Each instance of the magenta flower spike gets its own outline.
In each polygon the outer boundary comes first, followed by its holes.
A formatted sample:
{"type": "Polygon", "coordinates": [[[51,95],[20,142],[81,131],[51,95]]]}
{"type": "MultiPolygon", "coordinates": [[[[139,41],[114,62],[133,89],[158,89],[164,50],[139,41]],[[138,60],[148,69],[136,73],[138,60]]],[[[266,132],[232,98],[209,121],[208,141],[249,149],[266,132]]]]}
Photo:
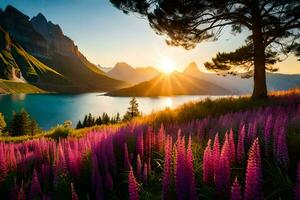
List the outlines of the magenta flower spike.
{"type": "Polygon", "coordinates": [[[294,191],[295,195],[295,200],[296,200],[300,199],[300,161],[298,161],[297,170],[297,178],[295,187],[294,191]]]}
{"type": "Polygon", "coordinates": [[[278,133],[277,145],[276,152],[276,156],[275,158],[278,164],[282,167],[286,169],[288,168],[289,158],[288,154],[288,150],[287,146],[285,129],[282,127],[281,127],[278,133]]]}
{"type": "Polygon", "coordinates": [[[253,142],[253,143],[249,151],[249,153],[247,165],[246,177],[244,193],[244,199],[247,200],[259,200],[263,198],[262,191],[262,174],[261,163],[260,148],[258,138],[253,142]]]}
{"type": "Polygon", "coordinates": [[[79,200],[78,195],[77,195],[75,190],[74,187],[73,183],[71,183],[71,192],[72,200],[79,200]]]}
{"type": "Polygon", "coordinates": [[[177,197],[178,200],[182,200],[187,198],[188,193],[187,183],[188,181],[186,171],[186,159],[185,144],[185,140],[183,136],[181,139],[180,135],[177,140],[177,147],[176,151],[177,153],[176,160],[175,179],[175,185],[177,197]]]}
{"type": "Polygon", "coordinates": [[[141,181],[141,176],[142,178],[141,174],[142,176],[142,164],[141,159],[139,154],[137,155],[136,168],[136,172],[137,180],[140,181],[141,181]]]}
{"type": "Polygon", "coordinates": [[[148,179],[148,167],[146,162],[145,161],[143,168],[143,182],[146,183],[147,183],[148,179]]]}
{"type": "Polygon", "coordinates": [[[0,149],[0,183],[4,181],[7,174],[8,173],[7,164],[5,160],[5,154],[3,149],[1,147],[0,149]]]}
{"type": "Polygon", "coordinates": [[[38,175],[36,170],[34,170],[33,175],[32,182],[31,180],[30,195],[29,193],[30,199],[40,199],[42,194],[42,190],[38,179],[38,175]]]}
{"type": "Polygon", "coordinates": [[[113,180],[111,175],[109,171],[106,171],[105,176],[105,187],[108,191],[112,191],[113,189],[113,180]]]}
{"type": "Polygon", "coordinates": [[[124,168],[127,170],[129,170],[131,165],[129,157],[127,143],[124,143],[124,168]]]}
{"type": "Polygon", "coordinates": [[[269,114],[265,121],[264,132],[264,143],[265,155],[268,155],[270,142],[272,134],[272,114],[269,114]]]}
{"type": "Polygon", "coordinates": [[[244,145],[245,139],[245,124],[243,124],[240,128],[238,136],[238,140],[237,153],[237,159],[240,164],[244,158],[245,152],[245,143],[244,145]]]}
{"type": "Polygon", "coordinates": [[[215,175],[215,174],[218,168],[218,164],[220,156],[220,147],[218,133],[215,136],[214,141],[212,155],[213,163],[214,177],[215,175]]]}
{"type": "Polygon", "coordinates": [[[211,147],[211,139],[209,139],[207,144],[207,148],[206,146],[203,157],[203,181],[204,183],[208,183],[212,181],[214,176],[214,172],[213,167],[214,166],[211,147]]]}
{"type": "Polygon", "coordinates": [[[231,129],[230,129],[229,138],[229,151],[230,159],[231,163],[234,163],[236,159],[236,151],[235,147],[234,138],[233,130],[231,129]]]}
{"type": "Polygon", "coordinates": [[[186,161],[186,168],[187,172],[186,173],[188,178],[189,190],[189,199],[192,200],[196,200],[198,199],[196,189],[196,184],[194,171],[193,160],[192,144],[192,140],[190,135],[189,137],[188,146],[187,150],[186,161]]]}
{"type": "Polygon", "coordinates": [[[231,194],[230,199],[233,200],[242,200],[241,189],[241,187],[237,178],[236,176],[235,180],[232,185],[231,190],[231,194]]]}
{"type": "Polygon", "coordinates": [[[131,167],[129,172],[128,179],[128,185],[129,199],[132,200],[137,200],[139,199],[138,190],[138,184],[134,176],[134,174],[132,170],[132,169],[131,167]]]}
{"type": "Polygon", "coordinates": [[[139,154],[141,159],[143,160],[144,152],[144,145],[143,132],[141,132],[137,134],[136,141],[137,139],[136,144],[136,152],[137,156],[139,154]]]}
{"type": "Polygon", "coordinates": [[[168,194],[170,183],[171,175],[171,171],[172,153],[172,140],[171,136],[168,136],[166,142],[165,149],[165,153],[164,168],[162,184],[163,192],[163,199],[168,199],[168,194]]]}

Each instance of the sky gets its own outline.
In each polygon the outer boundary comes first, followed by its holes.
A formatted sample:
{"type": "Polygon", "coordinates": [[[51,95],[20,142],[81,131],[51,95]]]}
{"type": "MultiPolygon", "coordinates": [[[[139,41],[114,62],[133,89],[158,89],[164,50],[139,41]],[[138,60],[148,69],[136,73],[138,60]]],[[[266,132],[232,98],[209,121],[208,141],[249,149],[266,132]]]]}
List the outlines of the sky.
{"type": "MultiPolygon", "coordinates": [[[[0,8],[4,9],[8,5],[12,5],[30,17],[37,15],[40,11],[49,20],[56,24],[60,25],[65,35],[71,38],[79,48],[80,51],[92,62],[100,65],[104,67],[112,67],[118,62],[126,62],[134,67],[140,67],[153,66],[161,69],[167,63],[173,63],[178,71],[182,70],[191,62],[196,62],[201,70],[205,71],[203,63],[210,60],[219,51],[231,51],[242,45],[246,35],[242,34],[237,36],[231,35],[229,29],[225,30],[221,38],[216,42],[206,42],[199,44],[195,49],[187,51],[181,47],[171,47],[166,44],[163,36],[156,35],[146,20],[134,14],[126,15],[124,13],[112,6],[109,0],[0,0],[0,8]]],[[[300,64],[294,56],[291,56],[284,61],[278,64],[279,72],[284,73],[296,73],[300,74],[300,64]]]]}

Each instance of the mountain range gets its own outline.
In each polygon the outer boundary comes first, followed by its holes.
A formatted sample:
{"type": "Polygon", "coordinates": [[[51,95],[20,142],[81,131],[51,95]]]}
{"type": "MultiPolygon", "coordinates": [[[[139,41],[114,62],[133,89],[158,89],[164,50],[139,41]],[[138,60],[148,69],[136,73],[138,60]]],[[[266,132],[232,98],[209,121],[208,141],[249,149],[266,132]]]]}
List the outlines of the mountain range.
{"type": "Polygon", "coordinates": [[[156,68],[152,67],[140,67],[134,68],[128,64],[124,62],[118,62],[120,63],[116,63],[116,64],[111,70],[107,72],[107,75],[115,79],[122,80],[132,84],[136,84],[140,83],[144,81],[147,81],[151,79],[160,74],[156,68]]]}
{"type": "Polygon", "coordinates": [[[0,72],[0,78],[9,80],[22,79],[44,90],[59,92],[79,92],[102,91],[107,91],[129,86],[126,82],[114,79],[109,77],[95,65],[88,61],[71,39],[64,35],[60,26],[49,21],[40,13],[31,19],[27,16],[12,6],[7,6],[5,10],[0,12],[0,30],[1,34],[0,72]]]}

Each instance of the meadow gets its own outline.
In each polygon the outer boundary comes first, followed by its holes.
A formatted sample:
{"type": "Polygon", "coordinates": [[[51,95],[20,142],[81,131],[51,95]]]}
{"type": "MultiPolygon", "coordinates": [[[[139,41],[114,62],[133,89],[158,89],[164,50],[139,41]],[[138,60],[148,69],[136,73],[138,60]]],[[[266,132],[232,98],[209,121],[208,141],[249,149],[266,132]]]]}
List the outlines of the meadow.
{"type": "Polygon", "coordinates": [[[300,199],[300,90],[271,94],[268,101],[252,101],[249,97],[231,98],[226,98],[213,101],[209,100],[186,104],[174,110],[167,109],[129,122],[116,125],[110,125],[74,130],[70,130],[66,135],[64,127],[60,127],[61,131],[52,131],[34,136],[8,137],[1,138],[0,149],[0,194],[2,199],[73,199],[128,199],[132,200],[141,199],[234,199],[300,199]]]}

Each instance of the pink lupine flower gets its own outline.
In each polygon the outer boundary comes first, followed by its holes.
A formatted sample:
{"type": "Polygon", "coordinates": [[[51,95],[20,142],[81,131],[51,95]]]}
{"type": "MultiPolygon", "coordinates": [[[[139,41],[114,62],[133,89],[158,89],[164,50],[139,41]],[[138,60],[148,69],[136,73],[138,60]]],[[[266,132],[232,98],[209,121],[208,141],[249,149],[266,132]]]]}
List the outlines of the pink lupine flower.
{"type": "Polygon", "coordinates": [[[141,133],[137,134],[136,141],[136,154],[139,154],[141,159],[143,160],[144,152],[144,143],[143,136],[143,132],[139,132],[141,133]]]}
{"type": "Polygon", "coordinates": [[[236,152],[234,140],[233,130],[231,129],[230,128],[229,139],[229,152],[230,160],[231,162],[235,162],[236,156],[236,152]]]}
{"type": "Polygon", "coordinates": [[[181,138],[180,135],[177,140],[177,147],[176,151],[177,153],[176,160],[175,179],[175,185],[176,189],[177,199],[182,200],[182,199],[186,199],[187,191],[188,191],[187,184],[186,166],[186,162],[185,145],[184,137],[181,138]]]}
{"type": "Polygon", "coordinates": [[[203,157],[203,182],[206,183],[207,183],[213,180],[214,174],[213,166],[214,166],[212,154],[211,147],[211,139],[209,139],[207,144],[207,148],[206,146],[203,157]]]}
{"type": "Polygon", "coordinates": [[[146,183],[147,183],[148,179],[148,169],[147,164],[145,161],[143,168],[143,182],[146,183]]]}
{"type": "Polygon", "coordinates": [[[249,151],[249,153],[247,165],[246,178],[245,182],[244,197],[245,200],[257,200],[262,199],[263,195],[262,194],[262,174],[261,163],[260,148],[258,139],[257,137],[253,143],[249,151]]]}
{"type": "MultiPolygon", "coordinates": [[[[295,188],[294,190],[295,194],[295,200],[296,200],[300,199],[300,161],[298,161],[297,170],[297,178],[295,188]]],[[[299,107],[300,109],[300,106],[299,107]]]]}
{"type": "Polygon", "coordinates": [[[72,200],[79,200],[78,195],[77,195],[75,190],[74,187],[73,183],[71,183],[71,190],[72,200]]]}
{"type": "Polygon", "coordinates": [[[186,174],[188,178],[189,190],[189,199],[192,200],[196,200],[198,199],[196,190],[196,186],[194,170],[193,161],[192,144],[191,136],[189,136],[189,140],[188,145],[186,159],[186,170],[187,170],[186,174]]]}
{"type": "Polygon", "coordinates": [[[272,114],[269,114],[265,121],[264,130],[264,141],[265,155],[268,155],[269,150],[269,146],[271,138],[272,132],[272,114]]]}
{"type": "Polygon", "coordinates": [[[212,157],[213,161],[213,163],[214,177],[216,172],[217,171],[219,159],[220,157],[220,147],[218,133],[215,136],[214,141],[212,154],[213,158],[212,157]]]}
{"type": "Polygon", "coordinates": [[[142,175],[141,177],[142,171],[142,164],[139,153],[137,156],[136,167],[136,172],[137,180],[139,180],[140,182],[142,175]]]}
{"type": "Polygon", "coordinates": [[[287,135],[286,137],[285,129],[282,127],[281,127],[278,133],[277,138],[276,152],[276,156],[275,158],[278,164],[282,167],[286,169],[287,169],[289,160],[287,144],[286,139],[287,135]]]}
{"type": "Polygon", "coordinates": [[[131,167],[129,172],[128,179],[128,185],[129,199],[132,200],[137,200],[139,199],[138,190],[138,184],[134,176],[134,174],[132,170],[132,169],[131,167]]]}
{"type": "Polygon", "coordinates": [[[38,179],[38,175],[36,170],[34,170],[33,175],[32,182],[31,180],[30,195],[29,194],[30,198],[31,199],[40,199],[42,194],[42,190],[38,179]]]}
{"type": "Polygon", "coordinates": [[[171,175],[171,171],[172,153],[172,140],[171,136],[168,136],[166,142],[165,149],[165,153],[164,168],[162,184],[163,192],[163,199],[168,199],[168,194],[170,183],[171,175]]]}
{"type": "Polygon", "coordinates": [[[161,126],[158,132],[157,137],[157,146],[159,151],[162,152],[164,147],[165,135],[164,125],[162,123],[161,126]]]}
{"type": "Polygon", "coordinates": [[[227,137],[225,137],[225,140],[222,149],[217,169],[215,173],[215,181],[217,193],[219,195],[221,195],[224,191],[226,195],[226,193],[229,192],[230,184],[230,169],[229,146],[227,137]]]}
{"type": "Polygon", "coordinates": [[[5,153],[4,153],[2,148],[0,148],[0,183],[4,181],[6,176],[8,172],[8,171],[5,159],[4,159],[5,157],[5,153]]]}
{"type": "Polygon", "coordinates": [[[127,143],[125,143],[124,146],[124,168],[127,170],[129,170],[131,165],[129,157],[127,143]]]}
{"type": "Polygon", "coordinates": [[[245,124],[244,124],[240,126],[239,134],[238,135],[238,139],[237,154],[237,159],[240,164],[244,158],[245,152],[244,142],[245,140],[245,124]]]}
{"type": "Polygon", "coordinates": [[[17,195],[17,200],[26,200],[26,195],[23,188],[23,180],[21,186],[21,187],[17,195]]]}
{"type": "Polygon", "coordinates": [[[241,189],[241,187],[237,178],[236,176],[234,183],[232,185],[231,190],[231,194],[230,199],[233,200],[242,200],[241,189]]]}

